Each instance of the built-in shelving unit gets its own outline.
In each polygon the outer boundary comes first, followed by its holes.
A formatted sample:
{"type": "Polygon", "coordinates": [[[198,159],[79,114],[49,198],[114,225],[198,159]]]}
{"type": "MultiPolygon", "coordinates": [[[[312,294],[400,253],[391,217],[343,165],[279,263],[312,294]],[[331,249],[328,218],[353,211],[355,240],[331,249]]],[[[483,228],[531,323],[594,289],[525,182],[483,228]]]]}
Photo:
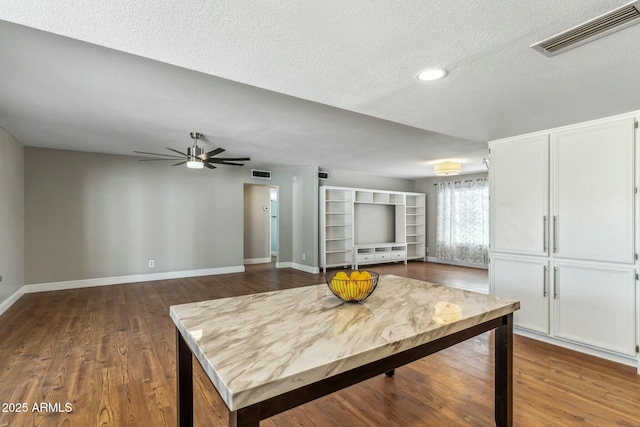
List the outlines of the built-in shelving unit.
{"type": "Polygon", "coordinates": [[[322,212],[320,216],[321,238],[321,264],[324,268],[331,267],[347,266],[352,264],[353,256],[353,193],[350,189],[328,188],[320,192],[320,204],[322,212]]]}
{"type": "Polygon", "coordinates": [[[341,187],[324,186],[320,188],[320,263],[325,272],[330,267],[351,266],[357,269],[359,265],[388,262],[406,262],[410,259],[425,259],[426,254],[425,247],[426,235],[425,194],[341,187]]]}
{"type": "Polygon", "coordinates": [[[407,259],[424,259],[426,255],[426,215],[425,211],[426,205],[426,196],[423,194],[412,194],[406,196],[405,215],[405,234],[407,245],[407,259]]]}

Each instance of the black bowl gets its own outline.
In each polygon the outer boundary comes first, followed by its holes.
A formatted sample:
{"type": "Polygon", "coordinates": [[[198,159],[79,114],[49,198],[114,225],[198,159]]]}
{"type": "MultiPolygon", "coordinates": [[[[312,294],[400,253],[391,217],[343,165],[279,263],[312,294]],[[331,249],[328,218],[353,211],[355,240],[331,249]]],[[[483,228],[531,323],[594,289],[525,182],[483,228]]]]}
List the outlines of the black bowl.
{"type": "Polygon", "coordinates": [[[358,279],[342,278],[345,276],[335,277],[340,273],[345,273],[348,278],[356,270],[339,270],[325,274],[326,283],[333,294],[344,302],[354,303],[362,301],[372,294],[376,287],[379,279],[379,273],[366,270],[357,270],[361,275],[364,271],[369,274],[370,278],[358,279]]]}

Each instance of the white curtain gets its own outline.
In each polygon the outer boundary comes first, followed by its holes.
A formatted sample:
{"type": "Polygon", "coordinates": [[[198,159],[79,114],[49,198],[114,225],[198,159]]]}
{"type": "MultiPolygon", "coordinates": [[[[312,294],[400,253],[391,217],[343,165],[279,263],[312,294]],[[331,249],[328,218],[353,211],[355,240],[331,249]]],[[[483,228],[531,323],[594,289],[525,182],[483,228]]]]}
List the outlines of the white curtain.
{"type": "Polygon", "coordinates": [[[470,180],[443,182],[437,184],[436,211],[436,257],[444,260],[477,264],[488,264],[489,222],[489,192],[487,179],[470,180]]]}

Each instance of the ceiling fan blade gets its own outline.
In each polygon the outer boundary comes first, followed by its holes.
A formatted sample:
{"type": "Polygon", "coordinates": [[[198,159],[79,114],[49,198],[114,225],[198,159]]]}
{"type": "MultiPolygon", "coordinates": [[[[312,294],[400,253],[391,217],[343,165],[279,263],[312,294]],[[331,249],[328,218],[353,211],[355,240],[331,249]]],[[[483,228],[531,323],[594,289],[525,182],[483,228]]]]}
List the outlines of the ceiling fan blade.
{"type": "Polygon", "coordinates": [[[179,159],[171,158],[165,158],[167,159],[159,158],[146,158],[138,160],[141,161],[174,161],[179,159]]]}
{"type": "Polygon", "coordinates": [[[185,161],[174,164],[171,166],[176,166],[181,165],[187,163],[187,160],[185,160],[185,161]]]}
{"type": "MultiPolygon", "coordinates": [[[[135,153],[151,155],[162,156],[166,157],[183,158],[178,156],[172,155],[162,154],[158,153],[154,153],[137,151],[132,151],[135,153]]],[[[185,156],[187,155],[183,156],[183,157],[187,157],[185,156]]]]}
{"type": "Polygon", "coordinates": [[[215,158],[213,159],[208,159],[208,161],[250,161],[250,158],[215,158]]]}
{"type": "Polygon", "coordinates": [[[240,163],[224,162],[210,162],[213,163],[225,165],[242,166],[244,166],[245,165],[240,163]]]}
{"type": "Polygon", "coordinates": [[[206,160],[221,153],[225,151],[225,150],[221,148],[217,148],[209,152],[202,154],[198,156],[197,157],[203,160],[206,160]]]}
{"type": "Polygon", "coordinates": [[[181,152],[174,149],[173,149],[166,147],[165,148],[167,149],[174,152],[179,154],[183,156],[184,157],[190,157],[186,154],[181,152]]]}
{"type": "Polygon", "coordinates": [[[217,167],[206,162],[204,162],[204,164],[207,168],[211,169],[215,169],[217,167]]]}

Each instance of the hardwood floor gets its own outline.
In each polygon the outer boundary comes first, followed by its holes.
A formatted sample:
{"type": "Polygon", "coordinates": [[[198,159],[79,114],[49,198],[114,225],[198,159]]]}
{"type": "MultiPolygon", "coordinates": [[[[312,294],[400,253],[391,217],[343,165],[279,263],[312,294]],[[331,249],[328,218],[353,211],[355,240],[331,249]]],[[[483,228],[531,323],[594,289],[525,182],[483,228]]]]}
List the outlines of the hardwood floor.
{"type": "MultiPolygon", "coordinates": [[[[176,426],[175,333],[168,312],[170,305],[250,293],[323,283],[323,276],[286,269],[274,270],[267,265],[249,265],[245,273],[99,287],[25,295],[0,318],[0,409],[15,411],[15,403],[27,403],[27,413],[0,412],[0,426],[176,426]],[[40,412],[33,412],[33,405],[50,404],[40,412]],[[64,412],[66,402],[72,406],[72,412],[64,412]]],[[[493,426],[493,355],[491,334],[485,334],[398,369],[393,379],[382,375],[263,421],[261,426],[493,426]]],[[[606,361],[522,337],[516,336],[514,347],[514,424],[520,426],[640,426],[640,379],[634,368],[606,361]]],[[[396,274],[458,287],[486,288],[487,271],[414,261],[408,264],[376,266],[375,272],[396,274]]],[[[227,410],[196,361],[194,367],[194,397],[195,421],[197,426],[224,426],[227,421],[227,410]]]]}

